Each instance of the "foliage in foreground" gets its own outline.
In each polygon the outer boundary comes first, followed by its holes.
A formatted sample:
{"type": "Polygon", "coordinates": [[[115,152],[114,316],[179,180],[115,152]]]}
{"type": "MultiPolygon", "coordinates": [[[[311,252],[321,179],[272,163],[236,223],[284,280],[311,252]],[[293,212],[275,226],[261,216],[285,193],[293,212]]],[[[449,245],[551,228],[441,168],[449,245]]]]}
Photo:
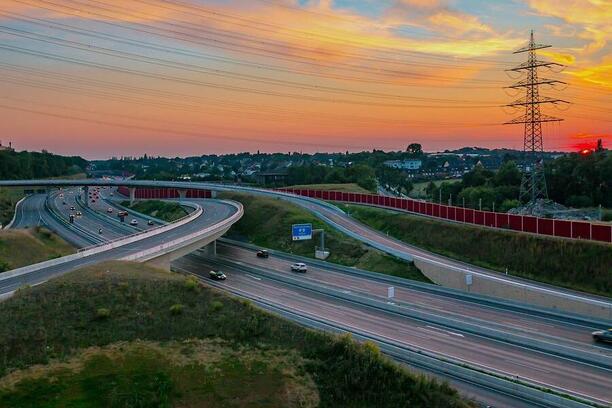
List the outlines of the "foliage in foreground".
{"type": "Polygon", "coordinates": [[[339,232],[323,222],[310,213],[288,202],[283,200],[238,193],[223,193],[221,197],[240,201],[244,206],[244,215],[240,221],[234,225],[230,231],[230,236],[245,239],[257,245],[303,256],[314,257],[315,242],[318,247],[319,237],[315,236],[313,241],[291,241],[291,224],[312,223],[314,229],[322,228],[326,230],[325,246],[330,252],[330,256],[327,261],[347,266],[353,266],[362,269],[415,280],[430,282],[413,264],[385,254],[339,232]]]}
{"type": "Polygon", "coordinates": [[[221,340],[198,340],[194,339],[163,344],[141,341],[115,343],[102,348],[95,347],[87,348],[66,361],[14,372],[0,382],[0,406],[21,407],[63,407],[72,406],[97,408],[112,407],[142,407],[201,406],[204,400],[206,407],[286,407],[313,408],[318,405],[318,394],[312,380],[303,369],[304,361],[298,354],[289,350],[267,350],[248,347],[235,347],[221,340]]]}
{"type": "Polygon", "coordinates": [[[396,238],[419,247],[457,259],[500,271],[507,270],[514,275],[555,285],[606,296],[612,296],[612,281],[610,267],[612,263],[612,247],[604,244],[537,237],[527,234],[500,231],[427,219],[422,217],[360,206],[349,206],[353,217],[376,229],[383,231],[396,238]]]}
{"type": "Polygon", "coordinates": [[[77,349],[139,339],[164,342],[198,338],[221,339],[236,347],[251,347],[266,350],[294,350],[306,361],[304,368],[318,389],[321,407],[466,407],[470,405],[448,386],[421,376],[415,376],[380,355],[376,347],[358,344],[346,336],[338,338],[304,328],[207,287],[190,288],[184,277],[139,264],[113,262],[85,268],[42,285],[19,291],[14,297],[0,304],[0,374],[7,374],[12,370],[74,355],[77,349]],[[97,319],[97,310],[107,307],[112,312],[106,319],[97,319]],[[173,304],[185,305],[182,314],[173,315],[169,310],[173,304]],[[222,302],[222,307],[213,307],[216,302],[222,302]]]}

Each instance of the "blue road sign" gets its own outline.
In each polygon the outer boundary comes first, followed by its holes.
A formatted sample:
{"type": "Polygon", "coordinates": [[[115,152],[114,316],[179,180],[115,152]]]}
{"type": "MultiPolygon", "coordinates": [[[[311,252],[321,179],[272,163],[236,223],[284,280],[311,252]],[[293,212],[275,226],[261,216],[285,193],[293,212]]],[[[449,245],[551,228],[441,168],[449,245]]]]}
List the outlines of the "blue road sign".
{"type": "Polygon", "coordinates": [[[292,227],[292,241],[304,240],[308,240],[312,239],[312,224],[293,224],[292,227]]]}

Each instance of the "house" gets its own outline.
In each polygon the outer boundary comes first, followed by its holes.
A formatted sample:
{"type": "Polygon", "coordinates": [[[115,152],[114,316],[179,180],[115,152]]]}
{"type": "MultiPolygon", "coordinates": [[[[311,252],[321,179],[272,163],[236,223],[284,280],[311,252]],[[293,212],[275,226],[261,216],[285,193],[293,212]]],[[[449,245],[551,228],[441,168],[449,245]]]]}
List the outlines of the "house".
{"type": "Polygon", "coordinates": [[[385,166],[397,169],[408,170],[416,170],[420,169],[422,165],[422,161],[418,159],[408,159],[406,160],[389,160],[384,162],[385,166]]]}
{"type": "Polygon", "coordinates": [[[255,174],[257,183],[262,185],[275,184],[285,184],[287,177],[287,171],[261,171],[255,174]]]}

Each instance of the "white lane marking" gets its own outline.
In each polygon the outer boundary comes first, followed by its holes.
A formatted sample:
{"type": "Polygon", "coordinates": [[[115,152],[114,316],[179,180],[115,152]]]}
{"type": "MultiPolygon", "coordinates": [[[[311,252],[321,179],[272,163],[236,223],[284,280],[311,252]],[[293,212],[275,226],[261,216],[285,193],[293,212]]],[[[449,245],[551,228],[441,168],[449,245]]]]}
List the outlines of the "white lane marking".
{"type": "Polygon", "coordinates": [[[457,333],[440,328],[433,326],[427,325],[426,327],[437,330],[442,331],[455,336],[461,337],[465,337],[465,336],[459,333],[457,333]]]}
{"type": "Polygon", "coordinates": [[[246,276],[247,276],[258,281],[261,281],[261,278],[254,276],[250,274],[246,274],[246,276]]]}

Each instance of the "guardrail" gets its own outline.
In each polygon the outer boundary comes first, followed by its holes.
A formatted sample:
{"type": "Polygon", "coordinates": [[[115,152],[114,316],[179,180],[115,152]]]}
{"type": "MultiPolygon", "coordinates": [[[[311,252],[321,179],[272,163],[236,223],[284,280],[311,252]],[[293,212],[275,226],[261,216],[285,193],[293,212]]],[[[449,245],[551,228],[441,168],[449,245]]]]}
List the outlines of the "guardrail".
{"type": "MultiPolygon", "coordinates": [[[[554,408],[580,408],[593,407],[590,400],[586,398],[568,398],[565,390],[511,377],[504,373],[491,370],[486,367],[477,367],[461,360],[443,357],[429,351],[406,345],[400,344],[389,339],[351,327],[343,326],[321,317],[301,314],[285,306],[267,301],[259,297],[247,293],[241,290],[219,285],[204,279],[180,268],[173,268],[178,271],[192,274],[208,284],[252,301],[261,307],[308,327],[338,333],[350,333],[360,341],[375,341],[384,353],[395,359],[427,370],[431,372],[455,378],[465,382],[506,394],[511,395],[534,404],[554,408]]],[[[604,402],[596,401],[595,403],[604,404],[604,402]]]]}
{"type": "Polygon", "coordinates": [[[276,190],[301,196],[325,200],[375,206],[422,215],[446,221],[451,221],[483,227],[502,229],[507,231],[524,232],[544,236],[552,236],[561,238],[590,240],[599,242],[612,243],[612,226],[590,222],[553,219],[477,210],[461,207],[451,206],[410,199],[358,193],[304,189],[281,188],[276,190]]]}
{"type": "Polygon", "coordinates": [[[15,205],[15,210],[13,216],[11,220],[7,225],[2,228],[4,229],[10,229],[16,220],[17,214],[17,210],[22,203],[27,197],[28,196],[23,196],[15,205]]]}
{"type": "Polygon", "coordinates": [[[121,238],[92,247],[86,249],[77,253],[27,266],[9,271],[0,274],[0,281],[10,278],[27,274],[35,271],[69,262],[75,260],[80,259],[121,246],[138,241],[147,237],[157,235],[173,229],[185,224],[198,217],[202,214],[203,210],[200,206],[199,209],[191,213],[187,216],[171,224],[165,225],[159,227],[126,237],[121,238]]]}
{"type": "Polygon", "coordinates": [[[79,252],[81,252],[96,248],[96,247],[103,246],[107,244],[113,243],[124,240],[128,238],[137,237],[154,232],[148,236],[153,236],[166,231],[170,229],[166,228],[171,225],[174,226],[180,226],[191,220],[192,218],[196,218],[204,212],[201,206],[200,206],[195,203],[188,203],[196,209],[195,211],[183,217],[172,223],[160,225],[154,228],[143,230],[130,235],[126,237],[119,237],[112,240],[105,241],[104,243],[98,244],[83,248],[79,249],[79,252]],[[198,215],[194,216],[195,212],[198,215]]]}
{"type": "MultiPolygon", "coordinates": [[[[566,312],[562,313],[557,310],[545,308],[483,295],[476,295],[459,290],[399,277],[369,271],[353,267],[349,267],[312,258],[305,257],[271,249],[267,249],[272,256],[294,262],[301,262],[352,276],[356,276],[395,286],[428,293],[474,303],[485,306],[518,312],[561,321],[568,323],[582,325],[602,329],[608,328],[612,324],[610,320],[595,319],[591,317],[566,312]]],[[[262,248],[259,246],[222,237],[219,242],[255,251],[262,248]]]]}
{"type": "Polygon", "coordinates": [[[474,318],[465,317],[460,320],[454,318],[441,316],[406,303],[389,303],[385,300],[380,300],[354,293],[347,293],[338,289],[303,280],[250,265],[238,264],[230,260],[215,258],[215,262],[225,266],[240,269],[246,272],[264,277],[288,285],[360,305],[384,311],[393,314],[438,325],[510,344],[535,350],[607,369],[612,369],[612,365],[608,359],[603,359],[601,354],[591,352],[560,344],[555,344],[553,348],[550,341],[530,338],[497,328],[490,327],[497,325],[474,318]]]}
{"type": "Polygon", "coordinates": [[[160,254],[187,242],[194,241],[205,235],[211,235],[220,231],[226,230],[243,216],[244,210],[242,204],[230,201],[224,200],[222,201],[235,207],[237,211],[231,216],[216,224],[203,229],[181,237],[177,239],[124,257],[120,260],[146,260],[154,258],[160,254]]]}

